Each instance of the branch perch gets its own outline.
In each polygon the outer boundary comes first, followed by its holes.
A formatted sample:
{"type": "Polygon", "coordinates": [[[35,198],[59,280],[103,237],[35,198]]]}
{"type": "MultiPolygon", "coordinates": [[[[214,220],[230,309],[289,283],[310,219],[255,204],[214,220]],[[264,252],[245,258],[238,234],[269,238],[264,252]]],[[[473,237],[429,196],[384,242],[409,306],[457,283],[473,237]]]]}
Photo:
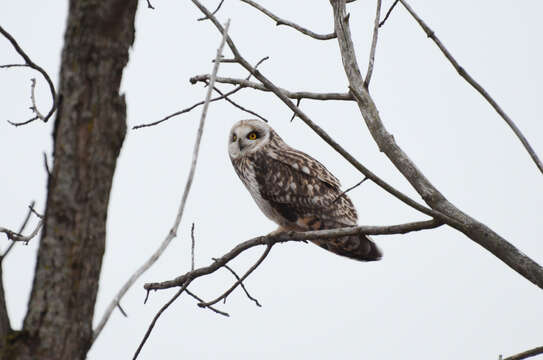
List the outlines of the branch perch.
{"type": "Polygon", "coordinates": [[[216,259],[211,265],[194,270],[187,273],[172,280],[158,283],[148,283],[143,286],[147,290],[157,290],[180,286],[186,282],[214,272],[236,257],[244,251],[252,247],[263,245],[272,245],[292,241],[320,240],[331,239],[343,236],[356,234],[363,235],[380,235],[403,234],[410,232],[436,228],[442,225],[442,222],[435,220],[428,220],[426,221],[414,222],[396,225],[382,226],[364,226],[340,228],[335,229],[301,232],[284,232],[256,237],[239,244],[220,258],[216,259]]]}

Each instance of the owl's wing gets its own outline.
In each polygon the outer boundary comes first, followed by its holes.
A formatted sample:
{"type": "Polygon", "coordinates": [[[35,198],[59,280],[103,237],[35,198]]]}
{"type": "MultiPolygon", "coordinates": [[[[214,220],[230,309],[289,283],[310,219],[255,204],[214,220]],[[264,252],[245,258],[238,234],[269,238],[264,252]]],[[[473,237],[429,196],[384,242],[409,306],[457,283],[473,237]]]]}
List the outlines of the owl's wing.
{"type": "Polygon", "coordinates": [[[315,159],[301,151],[289,147],[287,148],[283,148],[277,151],[270,151],[268,155],[272,158],[289,166],[296,170],[312,177],[318,178],[320,180],[339,190],[341,186],[340,181],[323,165],[315,159]]]}
{"type": "Polygon", "coordinates": [[[349,225],[356,225],[357,215],[352,203],[346,195],[341,195],[339,180],[334,176],[320,163],[306,154],[293,149],[282,149],[277,151],[271,151],[260,154],[254,158],[255,175],[261,196],[268,201],[271,206],[290,222],[298,224],[309,224],[309,228],[319,226],[328,228],[349,225]]]}

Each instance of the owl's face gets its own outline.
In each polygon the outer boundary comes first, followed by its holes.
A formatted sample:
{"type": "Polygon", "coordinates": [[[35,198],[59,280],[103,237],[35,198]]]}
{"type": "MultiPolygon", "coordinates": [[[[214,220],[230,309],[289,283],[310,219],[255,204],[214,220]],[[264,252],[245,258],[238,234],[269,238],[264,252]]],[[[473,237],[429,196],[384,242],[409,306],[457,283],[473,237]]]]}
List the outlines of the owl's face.
{"type": "Polygon", "coordinates": [[[269,142],[271,129],[265,122],[258,120],[241,120],[233,125],[229,135],[228,144],[228,151],[231,159],[236,159],[250,154],[261,148],[269,142]]]}

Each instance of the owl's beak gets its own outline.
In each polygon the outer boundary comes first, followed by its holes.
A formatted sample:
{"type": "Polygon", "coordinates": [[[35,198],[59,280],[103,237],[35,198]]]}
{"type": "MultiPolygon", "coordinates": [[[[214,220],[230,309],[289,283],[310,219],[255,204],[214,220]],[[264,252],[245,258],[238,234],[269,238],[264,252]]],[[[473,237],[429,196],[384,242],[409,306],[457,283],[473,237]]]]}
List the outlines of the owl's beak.
{"type": "Polygon", "coordinates": [[[242,151],[245,146],[243,145],[241,137],[238,141],[238,146],[240,151],[242,151]]]}

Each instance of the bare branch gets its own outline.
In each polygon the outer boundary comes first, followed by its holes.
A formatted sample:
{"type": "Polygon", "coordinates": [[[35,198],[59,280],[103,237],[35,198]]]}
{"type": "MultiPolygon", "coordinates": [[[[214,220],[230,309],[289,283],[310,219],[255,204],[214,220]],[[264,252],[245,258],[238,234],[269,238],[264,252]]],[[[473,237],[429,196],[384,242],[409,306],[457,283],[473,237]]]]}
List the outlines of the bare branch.
{"type": "MultiPolygon", "coordinates": [[[[295,118],[297,114],[295,113],[297,112],[293,112],[293,114],[291,118],[290,117],[290,122],[292,122],[295,118]]],[[[300,97],[298,100],[297,98],[296,107],[299,107],[302,99],[300,97]]]]}
{"type": "Polygon", "coordinates": [[[195,246],[194,227],[195,225],[193,221],[191,228],[191,271],[194,270],[195,264],[194,260],[195,258],[195,246]]]}
{"type": "MultiPolygon", "coordinates": [[[[224,316],[229,317],[229,314],[223,311],[217,309],[212,306],[205,306],[209,309],[219,314],[224,316]]],[[[195,299],[200,303],[204,302],[202,299],[193,293],[186,289],[185,292],[195,299]]]]}
{"type": "Polygon", "coordinates": [[[218,302],[223,299],[224,299],[238,286],[259,266],[268,255],[272,248],[273,244],[268,244],[265,250],[261,256],[253,266],[240,278],[225,292],[221,295],[215,299],[209,302],[205,303],[202,302],[197,305],[203,307],[208,307],[218,302]]]}
{"type": "MultiPolygon", "coordinates": [[[[22,49],[14,38],[5,30],[0,26],[0,33],[5,36],[15,49],[18,54],[25,60],[25,64],[29,67],[41,73],[47,82],[49,87],[52,99],[52,106],[48,113],[44,116],[38,113],[35,104],[35,100],[33,99],[33,106],[38,117],[45,122],[52,116],[56,109],[58,104],[57,95],[53,83],[51,79],[45,70],[41,67],[33,62],[27,54],[22,49]]],[[[36,120],[36,118],[20,123],[9,122],[13,125],[18,126],[26,124],[32,121],[36,120]]],[[[34,90],[32,87],[32,99],[34,96],[34,90]]],[[[33,84],[35,85],[35,80],[33,80],[33,84]]]]}
{"type": "Polygon", "coordinates": [[[502,360],[520,360],[539,355],[543,354],[543,346],[542,346],[514,355],[513,355],[502,360]]]}
{"type": "MultiPolygon", "coordinates": [[[[293,99],[301,99],[303,98],[317,100],[337,100],[350,101],[354,100],[350,93],[320,93],[303,91],[295,92],[291,92],[280,87],[279,90],[287,97],[293,99]]],[[[220,83],[226,83],[240,86],[246,88],[246,87],[267,92],[271,92],[273,91],[261,84],[244,79],[221,77],[219,77],[215,80],[220,83]]],[[[191,83],[202,82],[207,82],[209,78],[208,73],[203,75],[198,75],[190,78],[191,83]]]]}
{"type": "Polygon", "coordinates": [[[414,222],[396,225],[380,226],[362,226],[303,232],[283,232],[256,237],[239,244],[230,251],[221,257],[217,259],[209,266],[202,267],[171,280],[158,283],[148,283],[143,286],[147,290],[157,290],[180,286],[187,281],[191,281],[197,278],[214,272],[236,257],[244,251],[252,247],[263,245],[273,245],[279,243],[294,241],[318,240],[331,240],[338,237],[349,235],[380,235],[403,234],[410,232],[436,228],[442,225],[442,222],[435,220],[428,220],[426,221],[414,222]]]}
{"type": "MultiPolygon", "coordinates": [[[[211,97],[212,87],[213,87],[220,62],[215,62],[213,66],[212,75],[210,81],[210,86],[207,90],[205,101],[202,112],[194,146],[191,166],[177,215],[174,224],[166,238],[152,256],[133,274],[123,286],[109,305],[100,322],[97,327],[93,332],[92,342],[94,342],[109,319],[113,310],[127,291],[143,273],[149,269],[158,259],[166,249],[173,239],[177,234],[177,230],[182,218],[187,198],[190,191],[196,168],[205,121],[211,97]]],[[[218,49],[216,59],[220,59],[224,46],[228,28],[230,21],[228,21],[225,26],[222,39],[218,49]]]]}
{"type": "MultiPolygon", "coordinates": [[[[221,0],[217,7],[212,13],[212,15],[215,15],[220,9],[224,1],[225,0],[221,0]]],[[[206,17],[208,16],[203,16],[205,17],[198,18],[197,21],[202,21],[210,18],[206,17]]]]}
{"type": "MultiPolygon", "coordinates": [[[[188,112],[200,105],[204,105],[205,101],[201,101],[187,108],[169,115],[157,121],[151,123],[136,125],[131,129],[136,129],[153,126],[157,125],[171,118],[188,112]]],[[[224,99],[240,90],[245,87],[240,85],[234,89],[218,97],[211,99],[210,102],[218,101],[219,100],[224,99]]],[[[256,70],[260,64],[270,58],[267,56],[259,60],[255,66],[256,70]]],[[[248,81],[253,74],[249,74],[249,76],[244,80],[248,81]]],[[[195,84],[191,78],[191,83],[195,84]]],[[[219,60],[221,63],[226,61],[219,60]]],[[[206,79],[205,83],[208,84],[208,82],[206,79]]]]}
{"type": "Polygon", "coordinates": [[[133,360],[137,359],[137,358],[148,338],[158,319],[165,310],[184,292],[190,283],[189,281],[183,285],[176,294],[164,305],[162,307],[157,314],[156,314],[148,328],[133,357],[133,360]]]}
{"type": "Polygon", "coordinates": [[[399,1],[400,0],[395,0],[394,2],[387,12],[384,19],[379,23],[379,27],[383,26],[395,7],[399,1]]]}
{"type": "Polygon", "coordinates": [[[238,104],[231,99],[220,90],[216,87],[213,87],[214,90],[220,94],[222,98],[231,104],[235,107],[243,111],[255,116],[259,118],[265,122],[268,122],[268,120],[262,116],[257,113],[242,106],[238,104]]]}
{"type": "Polygon", "coordinates": [[[357,104],[369,130],[379,148],[402,174],[430,207],[438,213],[437,218],[460,231],[482,246],[520,274],[541,288],[543,288],[543,268],[507,241],[485,225],[474,219],[457,208],[444,197],[424,175],[396,143],[393,136],[384,127],[372,98],[363,86],[363,80],[358,67],[348,21],[345,16],[345,0],[331,0],[334,14],[334,22],[343,63],[351,91],[357,100],[357,104]]]}
{"type": "MultiPolygon", "coordinates": [[[[29,209],[26,216],[18,230],[17,233],[20,234],[23,232],[31,216],[32,212],[33,211],[29,209]]],[[[9,253],[15,244],[17,242],[11,242],[8,247],[0,257],[0,265],[1,267],[1,263],[9,253]]],[[[30,205],[33,209],[34,204],[35,206],[35,201],[32,201],[30,205]]],[[[1,282],[3,280],[1,279],[0,279],[1,282]]]]}
{"type": "Polygon", "coordinates": [[[374,62],[378,37],[379,22],[380,18],[381,6],[381,0],[377,0],[376,13],[376,17],[375,17],[373,33],[372,42],[369,59],[368,67],[366,75],[364,82],[364,87],[369,90],[369,85],[373,71],[374,66],[374,62]]]}
{"type": "MultiPolygon", "coordinates": [[[[247,297],[254,302],[258,307],[262,307],[262,306],[256,298],[252,297],[248,291],[243,283],[244,282],[240,282],[240,285],[244,291],[247,297]]],[[[240,280],[240,278],[238,274],[230,267],[228,265],[224,264],[223,267],[224,267],[232,273],[237,280],[240,280]]],[[[211,260],[217,261],[216,257],[211,260]]]]}
{"type": "MultiPolygon", "coordinates": [[[[356,159],[339,144],[333,139],[320,127],[316,124],[299,108],[276,86],[259,71],[252,67],[249,63],[240,53],[230,36],[227,36],[227,43],[235,58],[238,59],[239,63],[259,80],[294,112],[303,121],[328,144],[364,175],[371,179],[376,184],[406,204],[419,211],[432,217],[444,220],[446,217],[450,223],[454,220],[417,202],[393,187],[377,176],[356,159]]],[[[211,15],[208,9],[197,0],[191,0],[205,15],[211,15]]],[[[222,33],[223,27],[214,16],[210,16],[210,19],[218,31],[222,33]]]]}
{"type": "Polygon", "coordinates": [[[282,25],[286,26],[291,27],[304,34],[313,38],[320,40],[327,40],[332,39],[336,37],[335,33],[326,34],[324,35],[318,34],[299,25],[290,21],[280,18],[272,13],[268,10],[253,1],[249,0],[240,0],[252,6],[260,11],[275,21],[277,26],[282,25]]]}
{"type": "Polygon", "coordinates": [[[153,9],[154,10],[155,9],[151,3],[150,0],[147,0],[147,4],[149,9],[153,9]]]}
{"type": "Polygon", "coordinates": [[[27,236],[15,232],[3,227],[0,227],[0,233],[5,233],[8,239],[13,241],[16,242],[24,242],[26,246],[26,244],[33,238],[37,235],[43,224],[43,220],[42,220],[40,221],[39,221],[36,227],[33,231],[32,233],[27,236]]]}
{"type": "Polygon", "coordinates": [[[521,142],[541,173],[543,174],[543,164],[536,153],[520,130],[513,121],[503,110],[484,88],[475,80],[471,77],[463,67],[459,65],[455,59],[435,34],[426,24],[414,11],[405,0],[399,0],[421,27],[427,35],[436,44],[443,54],[449,61],[461,77],[465,79],[476,91],[480,93],[483,97],[494,109],[507,124],[521,142]]]}
{"type": "Polygon", "coordinates": [[[335,200],[331,203],[334,203],[348,192],[354,189],[359,186],[368,179],[368,177],[364,177],[362,180],[353,186],[344,191],[334,199],[335,200]]]}

